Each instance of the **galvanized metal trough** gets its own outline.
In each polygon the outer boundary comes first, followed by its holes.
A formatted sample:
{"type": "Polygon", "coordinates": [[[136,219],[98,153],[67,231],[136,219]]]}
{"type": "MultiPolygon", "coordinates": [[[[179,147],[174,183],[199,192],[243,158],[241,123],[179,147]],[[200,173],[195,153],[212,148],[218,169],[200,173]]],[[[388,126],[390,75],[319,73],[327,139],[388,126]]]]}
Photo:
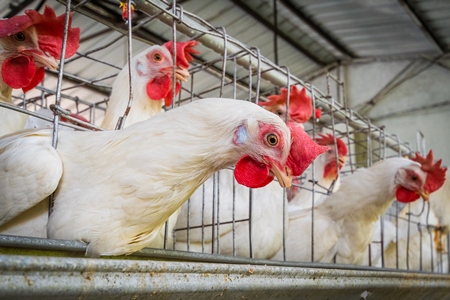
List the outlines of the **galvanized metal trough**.
{"type": "Polygon", "coordinates": [[[174,299],[450,299],[450,275],[417,273],[366,267],[282,262],[153,249],[145,249],[131,256],[96,258],[84,258],[85,245],[78,242],[4,236],[0,236],[0,299],[174,299]]]}

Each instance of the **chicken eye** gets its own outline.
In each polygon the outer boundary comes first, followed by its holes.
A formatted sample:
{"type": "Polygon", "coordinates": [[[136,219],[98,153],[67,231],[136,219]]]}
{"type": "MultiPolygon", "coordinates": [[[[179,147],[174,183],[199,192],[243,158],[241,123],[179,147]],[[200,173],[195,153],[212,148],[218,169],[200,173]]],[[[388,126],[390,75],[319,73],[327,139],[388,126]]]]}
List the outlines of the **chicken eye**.
{"type": "Polygon", "coordinates": [[[266,137],[266,139],[267,143],[271,146],[276,146],[278,143],[278,137],[274,134],[268,134],[266,137]]]}
{"type": "Polygon", "coordinates": [[[24,41],[25,39],[25,34],[23,32],[19,32],[15,34],[14,33],[13,37],[15,40],[20,41],[24,41]]]}
{"type": "Polygon", "coordinates": [[[275,113],[279,116],[281,116],[279,117],[283,116],[283,112],[281,110],[277,110],[275,113]]]}
{"type": "Polygon", "coordinates": [[[418,179],[418,177],[414,174],[412,175],[410,176],[412,177],[410,177],[412,181],[417,181],[418,179]]]}
{"type": "Polygon", "coordinates": [[[153,56],[153,60],[156,62],[160,62],[162,59],[162,57],[160,53],[155,53],[153,56]]]}

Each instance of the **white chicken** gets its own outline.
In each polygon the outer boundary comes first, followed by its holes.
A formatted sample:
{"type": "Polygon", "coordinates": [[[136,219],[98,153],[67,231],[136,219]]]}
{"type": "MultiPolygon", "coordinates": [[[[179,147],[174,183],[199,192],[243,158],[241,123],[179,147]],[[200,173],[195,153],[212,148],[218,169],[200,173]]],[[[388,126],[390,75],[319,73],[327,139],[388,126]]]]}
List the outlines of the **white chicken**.
{"type": "MultiPolygon", "coordinates": [[[[134,81],[135,99],[132,109],[126,123],[127,126],[140,121],[147,119],[161,111],[162,104],[162,100],[153,100],[149,97],[147,92],[148,88],[155,90],[162,90],[166,95],[167,99],[171,99],[171,78],[173,67],[172,56],[167,48],[172,46],[171,42],[164,44],[167,46],[153,46],[142,53],[133,58],[134,66],[137,73],[134,81]],[[162,82],[168,81],[169,83],[163,86],[153,81],[162,82]]],[[[46,230],[42,229],[47,222],[47,213],[45,205],[40,205],[29,209],[25,214],[17,216],[15,219],[0,227],[0,232],[6,234],[21,235],[30,235],[40,237],[46,237],[46,230]]],[[[128,90],[120,87],[124,80],[127,85],[129,80],[125,80],[128,73],[128,67],[125,66],[114,83],[112,92],[106,114],[109,118],[101,124],[108,129],[113,129],[119,116],[121,116],[127,104],[128,90]]],[[[191,48],[197,44],[194,40],[189,42],[177,43],[177,60],[180,67],[177,67],[178,77],[184,80],[189,74],[186,67],[193,58],[189,55],[197,52],[191,48]]],[[[52,128],[53,124],[34,117],[29,117],[24,128],[52,128]]],[[[159,239],[155,239],[154,244],[148,246],[160,248],[164,246],[164,228],[159,239]]],[[[38,112],[45,115],[52,116],[53,114],[50,110],[44,109],[38,112]]],[[[87,122],[88,121],[80,116],[72,115],[73,116],[87,122]]],[[[176,215],[171,223],[173,228],[176,220],[176,215]]],[[[61,115],[61,122],[67,121],[65,117],[61,115]]],[[[171,239],[171,235],[169,235],[168,245],[172,244],[171,239]]],[[[62,129],[71,128],[62,126],[62,129]]]]}
{"type": "MultiPolygon", "coordinates": [[[[320,145],[330,147],[327,151],[316,158],[314,162],[314,179],[311,171],[308,172],[305,182],[300,190],[289,200],[289,206],[299,208],[299,207],[306,208],[312,206],[312,189],[314,184],[315,194],[314,205],[318,205],[325,197],[323,196],[329,192],[336,192],[340,186],[340,180],[339,171],[345,164],[348,151],[347,147],[343,141],[339,138],[336,138],[336,145],[335,142],[335,137],[330,134],[321,134],[314,140],[320,145]]],[[[293,186],[288,190],[299,189],[293,186]]]]}
{"type": "MultiPolygon", "coordinates": [[[[188,202],[184,204],[177,223],[176,240],[175,248],[179,250],[187,250],[195,252],[219,253],[226,255],[234,255],[259,258],[268,258],[275,254],[282,245],[284,205],[283,190],[279,185],[272,183],[263,188],[250,191],[248,188],[234,184],[233,174],[231,170],[221,170],[216,176],[217,180],[210,178],[205,182],[204,187],[199,189],[193,194],[188,202]],[[217,227],[210,225],[218,222],[224,223],[217,227]],[[251,226],[251,239],[250,233],[249,222],[251,226]]],[[[296,86],[292,86],[290,96],[289,119],[298,122],[306,122],[311,115],[312,107],[311,100],[306,94],[305,88],[300,93],[296,86]]],[[[259,105],[276,114],[284,120],[286,112],[287,88],[281,88],[281,95],[272,95],[268,97],[270,101],[264,103],[260,102],[259,105]]],[[[308,165],[319,154],[311,151],[308,165]]],[[[323,146],[321,152],[328,148],[323,146]]],[[[297,175],[303,174],[303,170],[297,175]]]]}
{"type": "Polygon", "coordinates": [[[267,185],[276,176],[281,187],[290,186],[292,175],[307,167],[307,149],[314,152],[323,148],[311,140],[303,130],[291,124],[286,125],[280,118],[249,102],[227,99],[214,98],[195,101],[119,131],[84,132],[72,131],[60,131],[58,149],[51,148],[52,131],[48,129],[22,131],[15,134],[7,135],[0,139],[0,224],[4,224],[35,205],[39,205],[50,193],[55,192],[54,208],[48,223],[48,238],[80,240],[89,243],[86,254],[90,256],[128,254],[141,249],[153,241],[170,215],[209,177],[215,172],[236,163],[235,175],[239,183],[254,187],[267,185]]]}
{"type": "MultiPolygon", "coordinates": [[[[286,241],[286,260],[295,261],[313,261],[329,263],[336,259],[336,263],[353,264],[359,264],[363,262],[363,257],[373,237],[374,224],[396,198],[401,202],[411,202],[416,200],[421,196],[425,199],[429,198],[429,193],[433,192],[442,185],[445,179],[445,169],[440,168],[440,162],[434,165],[429,163],[421,164],[405,158],[390,158],[379,162],[368,168],[357,169],[352,175],[341,179],[341,186],[339,190],[331,195],[323,202],[314,208],[298,209],[289,212],[289,226],[286,241]],[[314,224],[314,250],[312,258],[311,237],[311,224],[314,224]],[[311,218],[314,212],[314,219],[311,218]]],[[[278,260],[283,260],[283,249],[282,249],[271,259],[278,260]]]]}
{"type": "MultiPolygon", "coordinates": [[[[162,46],[156,45],[152,46],[132,58],[133,70],[133,88],[134,94],[132,107],[126,119],[124,128],[132,124],[145,120],[162,112],[163,100],[165,101],[165,106],[168,107],[172,104],[172,83],[173,65],[172,52],[173,42],[169,41],[162,46]]],[[[111,130],[114,129],[120,117],[122,117],[127,107],[129,95],[128,64],[121,69],[113,84],[112,91],[108,104],[108,107],[103,121],[100,127],[111,130]]],[[[199,43],[196,41],[176,42],[177,53],[176,66],[175,72],[176,78],[185,82],[190,75],[188,71],[189,64],[193,59],[192,54],[200,53],[192,48],[199,43]]],[[[178,81],[176,84],[176,94],[178,94],[180,87],[178,81]]]]}
{"type": "MultiPolygon", "coordinates": [[[[447,180],[440,188],[430,196],[429,205],[425,210],[425,203],[421,200],[404,207],[400,213],[394,228],[398,233],[398,238],[394,235],[391,239],[386,241],[388,246],[385,252],[385,265],[386,267],[416,270],[435,271],[442,267],[442,260],[445,256],[440,256],[445,250],[447,244],[445,235],[442,235],[442,230],[449,225],[446,221],[449,217],[445,214],[449,211],[450,202],[449,201],[449,185],[447,180]]],[[[413,159],[423,164],[427,163],[427,159],[417,154],[413,159]]]]}
{"type": "Polygon", "coordinates": [[[398,221],[393,229],[394,233],[390,240],[386,240],[387,246],[384,253],[385,267],[405,269],[430,271],[437,270],[438,264],[439,252],[437,251],[435,242],[436,234],[430,226],[436,226],[438,221],[432,210],[428,212],[424,209],[425,203],[422,199],[403,208],[398,217],[398,221]],[[398,229],[398,239],[395,234],[396,226],[398,229]],[[397,250],[398,252],[398,266],[397,263],[397,250]]]}
{"type": "MultiPolygon", "coordinates": [[[[12,89],[21,89],[26,92],[34,88],[44,77],[44,67],[55,69],[58,64],[57,59],[60,59],[65,19],[65,14],[57,17],[52,9],[47,5],[42,15],[34,10],[27,10],[24,15],[14,17],[0,21],[0,44],[1,48],[0,57],[1,72],[0,73],[0,101],[13,104],[12,97],[12,89]]],[[[19,130],[24,128],[28,115],[8,109],[0,107],[0,136],[19,130]]],[[[79,40],[80,32],[79,28],[70,28],[70,24],[65,57],[69,57],[76,53],[79,46],[79,40]]]]}
{"type": "MultiPolygon", "coordinates": [[[[188,70],[190,63],[193,59],[192,55],[200,53],[193,48],[199,43],[193,40],[185,42],[176,42],[176,67],[174,71],[173,63],[173,41],[166,42],[163,46],[155,45],[150,47],[132,58],[133,71],[133,88],[134,94],[132,107],[125,121],[124,128],[137,122],[143,121],[163,112],[162,106],[164,100],[166,108],[170,106],[172,102],[172,75],[175,70],[177,80],[186,81],[190,74],[188,70]]],[[[129,94],[128,65],[126,64],[119,73],[113,84],[112,91],[108,103],[108,107],[103,121],[101,127],[111,130],[115,128],[118,121],[123,115],[127,107],[129,94]]],[[[163,248],[166,237],[166,248],[171,248],[173,244],[173,229],[179,214],[179,209],[168,220],[167,236],[165,226],[162,227],[159,236],[147,247],[158,248],[163,248]]],[[[176,96],[178,93],[181,85],[176,81],[176,96]]]]}

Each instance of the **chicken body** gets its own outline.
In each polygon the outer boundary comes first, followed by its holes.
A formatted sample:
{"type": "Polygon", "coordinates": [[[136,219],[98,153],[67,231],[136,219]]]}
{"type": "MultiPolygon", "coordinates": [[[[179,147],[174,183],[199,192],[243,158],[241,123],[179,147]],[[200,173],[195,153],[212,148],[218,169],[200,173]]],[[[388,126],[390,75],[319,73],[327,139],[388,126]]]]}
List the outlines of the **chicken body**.
{"type": "Polygon", "coordinates": [[[204,183],[204,188],[200,188],[190,197],[190,201],[182,206],[181,212],[176,227],[180,229],[186,227],[189,219],[189,227],[198,227],[194,229],[176,231],[176,240],[175,249],[209,253],[219,253],[223,255],[235,255],[244,257],[267,258],[275,254],[278,250],[282,243],[283,233],[283,189],[275,182],[270,183],[266,187],[252,190],[234,182],[233,171],[226,169],[215,175],[218,180],[214,184],[214,179],[210,178],[204,183]],[[202,228],[201,224],[210,224],[218,222],[230,224],[222,224],[219,228],[208,226],[202,228]],[[250,254],[249,219],[252,227],[251,234],[252,254],[250,254]],[[214,191],[217,195],[215,198],[212,194],[214,191]],[[252,211],[249,210],[251,200],[252,211]],[[235,226],[232,225],[234,215],[235,226]],[[250,192],[252,196],[250,201],[250,192]]]}
{"type": "MultiPolygon", "coordinates": [[[[187,68],[191,60],[190,53],[197,53],[191,48],[198,43],[194,41],[183,42],[176,43],[181,53],[178,53],[177,67],[173,70],[173,62],[172,55],[167,47],[172,45],[166,44],[162,46],[156,45],[150,47],[132,58],[133,71],[133,88],[134,94],[132,107],[125,121],[124,128],[137,122],[143,121],[148,119],[163,112],[163,104],[164,98],[172,99],[172,74],[175,70],[177,80],[186,81],[189,74],[187,68]],[[152,99],[151,95],[159,95],[158,99],[152,99]]],[[[103,121],[101,127],[111,130],[115,128],[119,118],[123,116],[128,104],[126,100],[129,96],[128,64],[122,68],[114,82],[112,92],[108,104],[108,108],[103,121]]],[[[178,210],[168,219],[168,228],[167,233],[166,248],[172,248],[173,244],[173,230],[180,211],[178,210]]],[[[164,248],[166,232],[165,226],[163,226],[158,238],[155,238],[152,243],[146,246],[154,248],[164,248]]]]}
{"type": "MultiPolygon", "coordinates": [[[[391,158],[379,162],[368,168],[357,169],[353,175],[341,179],[341,186],[339,190],[331,195],[322,203],[314,208],[313,212],[311,208],[293,210],[289,212],[289,226],[286,241],[286,260],[303,261],[311,261],[331,263],[335,257],[337,263],[350,264],[359,264],[363,262],[363,257],[373,237],[374,224],[392,203],[399,189],[406,189],[413,197],[415,192],[424,193],[423,183],[427,175],[421,168],[420,164],[404,158],[391,158]],[[311,225],[314,220],[314,253],[312,258],[311,243],[311,225]],[[409,179],[410,174],[421,178],[418,182],[409,179]],[[311,218],[314,212],[314,219],[311,218]]],[[[283,260],[283,249],[282,249],[271,259],[278,260],[283,260]]]]}
{"type": "MultiPolygon", "coordinates": [[[[138,250],[152,242],[158,235],[165,221],[213,173],[237,162],[244,154],[253,159],[244,161],[251,167],[253,162],[259,168],[271,161],[271,166],[280,170],[295,168],[301,160],[293,160],[295,139],[290,146],[291,130],[276,116],[249,102],[226,99],[205,99],[199,100],[119,131],[87,132],[60,131],[57,151],[51,147],[51,130],[31,130],[4,137],[0,141],[0,184],[1,196],[0,223],[4,224],[26,210],[38,204],[55,190],[55,205],[48,224],[48,236],[52,238],[81,240],[88,243],[87,256],[128,254],[138,250]],[[274,146],[267,145],[264,138],[272,133],[278,136],[278,143],[274,146]],[[245,138],[240,134],[245,127],[245,138]],[[41,158],[37,161],[32,158],[37,156],[41,158]]],[[[283,186],[290,183],[284,177],[279,177],[283,186]]]]}
{"type": "Polygon", "coordinates": [[[437,226],[438,220],[432,209],[428,214],[423,208],[425,204],[422,199],[403,208],[399,215],[398,223],[396,225],[398,232],[398,241],[395,236],[389,241],[384,254],[385,266],[389,268],[397,268],[397,250],[398,252],[398,268],[414,270],[434,271],[438,270],[440,253],[436,249],[436,245],[435,241],[436,235],[435,231],[427,227],[428,225],[437,226]],[[408,231],[408,220],[412,221],[408,231]]]}
{"type": "Polygon", "coordinates": [[[398,238],[394,236],[386,241],[387,247],[385,251],[385,266],[393,268],[398,267],[402,269],[433,271],[448,267],[447,262],[447,238],[446,234],[450,225],[450,219],[448,215],[450,212],[450,185],[448,181],[445,181],[442,187],[430,195],[429,206],[422,201],[418,201],[403,208],[399,215],[398,222],[394,225],[394,230],[399,232],[398,238]],[[408,234],[408,220],[411,221],[408,234]],[[397,262],[397,251],[398,253],[398,265],[397,262]]]}

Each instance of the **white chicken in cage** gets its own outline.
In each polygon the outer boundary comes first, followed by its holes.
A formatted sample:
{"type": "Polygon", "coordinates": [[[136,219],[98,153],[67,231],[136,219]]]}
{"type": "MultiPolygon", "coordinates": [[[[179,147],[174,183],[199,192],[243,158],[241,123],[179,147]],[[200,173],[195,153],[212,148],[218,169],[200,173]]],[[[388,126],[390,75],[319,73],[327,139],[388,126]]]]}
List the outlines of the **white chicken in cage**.
{"type": "Polygon", "coordinates": [[[301,128],[293,124],[286,125],[281,119],[249,102],[225,99],[207,99],[197,101],[119,131],[101,132],[60,132],[59,144],[56,150],[51,147],[51,130],[47,129],[24,131],[0,139],[1,155],[0,159],[1,219],[2,225],[45,199],[50,193],[55,192],[55,205],[48,224],[48,234],[50,238],[80,240],[89,243],[86,254],[90,256],[128,254],[143,248],[157,238],[166,220],[212,173],[237,162],[235,176],[239,182],[253,187],[268,184],[276,175],[281,186],[291,186],[291,176],[300,174],[316,156],[327,149],[312,141],[301,128]],[[42,158],[33,162],[31,155],[16,155],[17,149],[22,147],[22,151],[29,151],[42,158]],[[240,113],[231,114],[238,105],[240,113]],[[194,116],[199,114],[203,117],[196,121],[194,116]],[[191,132],[197,132],[195,143],[191,132]],[[32,171],[22,171],[33,166],[32,171]],[[180,147],[184,148],[183,154],[179,152],[180,147]],[[117,163],[111,164],[112,158],[117,163]]]}
{"type": "Polygon", "coordinates": [[[353,174],[342,179],[340,189],[314,208],[292,210],[289,214],[289,220],[288,233],[286,239],[286,249],[282,249],[271,259],[278,260],[283,260],[283,250],[286,254],[286,260],[303,261],[314,261],[328,263],[361,264],[368,246],[372,240],[375,223],[393,202],[395,197],[400,202],[409,202],[416,201],[421,196],[428,200],[429,195],[441,186],[445,180],[445,169],[440,167],[441,162],[433,163],[433,155],[431,151],[426,160],[419,158],[420,164],[405,158],[391,158],[378,162],[369,168],[359,168],[353,174]]]}
{"type": "MultiPolygon", "coordinates": [[[[132,108],[126,118],[124,128],[137,122],[145,120],[162,112],[163,100],[166,107],[170,107],[172,103],[172,75],[175,71],[176,80],[186,81],[189,76],[188,68],[193,59],[192,55],[200,53],[192,48],[199,43],[195,41],[181,42],[175,43],[177,56],[175,69],[173,65],[172,54],[173,42],[169,41],[162,46],[155,45],[136,55],[132,58],[133,82],[133,89],[134,93],[132,108]]],[[[101,127],[107,129],[111,130],[115,128],[119,120],[124,114],[128,105],[129,91],[129,73],[127,64],[122,69],[117,76],[113,84],[112,91],[108,104],[108,108],[105,114],[101,127]]],[[[178,95],[180,88],[180,84],[176,81],[176,90],[175,95],[178,95]]]]}
{"type": "Polygon", "coordinates": [[[447,256],[447,245],[446,226],[449,226],[445,221],[446,216],[445,213],[450,205],[448,194],[448,181],[446,180],[441,188],[432,194],[428,202],[418,201],[405,206],[395,220],[395,224],[390,222],[392,224],[389,237],[385,241],[386,245],[386,249],[384,254],[385,266],[391,268],[397,267],[401,269],[417,270],[433,272],[437,271],[442,272],[448,269],[447,256]],[[398,230],[398,237],[396,234],[398,230]]]}
{"type": "MultiPolygon", "coordinates": [[[[162,46],[155,45],[134,57],[133,62],[135,98],[135,102],[125,125],[130,125],[139,121],[145,120],[161,112],[163,99],[169,105],[172,100],[171,82],[173,70],[172,51],[173,42],[169,42],[162,46]],[[160,97],[155,100],[149,96],[160,97]]],[[[0,227],[0,232],[8,234],[42,237],[46,237],[46,215],[47,207],[43,202],[34,208],[32,208],[0,227]]],[[[126,65],[118,75],[114,84],[108,107],[102,126],[107,129],[113,129],[119,118],[126,110],[129,89],[124,89],[123,85],[128,85],[128,65],[126,65]]],[[[185,81],[189,74],[187,69],[192,58],[191,54],[197,53],[192,47],[196,45],[196,41],[183,42],[176,43],[177,50],[177,66],[175,71],[178,79],[185,81]]],[[[33,117],[29,117],[24,128],[45,128],[52,124],[33,117]]],[[[164,244],[164,227],[160,237],[148,246],[162,248],[164,244]]],[[[53,115],[48,109],[42,109],[39,113],[53,115]]],[[[171,223],[173,228],[177,216],[171,223]]],[[[179,85],[177,81],[177,94],[179,89],[179,85]]],[[[169,246],[171,243],[171,236],[169,236],[169,246]]],[[[64,115],[60,120],[65,121],[64,115]]],[[[73,115],[77,118],[83,117],[73,115]]]]}
{"type": "MultiPolygon", "coordinates": [[[[58,64],[57,60],[61,57],[61,49],[63,38],[65,15],[57,17],[51,7],[46,6],[43,15],[34,10],[27,10],[25,15],[17,16],[4,20],[0,20],[0,44],[1,48],[0,59],[1,68],[0,85],[0,101],[13,105],[13,102],[11,97],[12,89],[21,89],[26,92],[32,89],[44,79],[44,67],[55,69],[58,64]]],[[[19,130],[24,128],[29,115],[3,108],[0,108],[0,136],[19,130]]],[[[71,28],[71,19],[69,25],[65,57],[67,58],[75,54],[79,46],[80,28],[71,28]]]]}

